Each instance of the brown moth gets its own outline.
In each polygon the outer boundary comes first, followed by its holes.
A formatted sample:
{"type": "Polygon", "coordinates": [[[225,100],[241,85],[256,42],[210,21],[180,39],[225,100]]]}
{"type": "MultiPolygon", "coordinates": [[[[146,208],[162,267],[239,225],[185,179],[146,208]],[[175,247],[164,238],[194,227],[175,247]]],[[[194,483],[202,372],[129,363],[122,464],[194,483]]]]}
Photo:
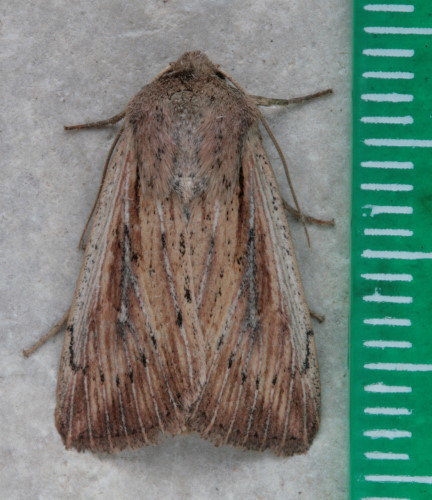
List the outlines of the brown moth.
{"type": "Polygon", "coordinates": [[[162,434],[175,435],[193,431],[217,445],[228,444],[252,450],[270,450],[282,456],[307,451],[319,427],[320,385],[313,333],[283,203],[275,177],[264,150],[258,126],[262,118],[257,106],[266,99],[250,96],[201,52],[189,52],[173,63],[132,99],[124,112],[106,122],[114,122],[124,117],[124,123],[110,152],[85,251],[84,261],[68,318],[57,388],[56,425],[66,447],[107,453],[157,443],[162,434]]]}

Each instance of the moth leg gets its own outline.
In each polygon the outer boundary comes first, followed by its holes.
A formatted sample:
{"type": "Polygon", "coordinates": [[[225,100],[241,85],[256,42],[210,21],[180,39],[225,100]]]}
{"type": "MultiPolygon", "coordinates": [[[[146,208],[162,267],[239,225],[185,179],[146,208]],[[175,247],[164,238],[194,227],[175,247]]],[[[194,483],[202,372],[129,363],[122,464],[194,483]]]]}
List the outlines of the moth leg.
{"type": "Polygon", "coordinates": [[[254,101],[256,105],[263,106],[283,105],[283,106],[292,104],[304,102],[327,95],[334,93],[332,89],[328,89],[303,96],[296,97],[288,99],[281,99],[262,97],[264,96],[249,95],[254,101]]]}
{"type": "MultiPolygon", "coordinates": [[[[313,223],[319,225],[334,226],[335,224],[334,219],[328,220],[323,220],[308,216],[302,213],[293,207],[289,205],[287,201],[283,199],[284,208],[290,213],[297,219],[307,223],[313,223]]],[[[320,314],[309,308],[310,316],[318,322],[322,324],[325,320],[325,316],[320,314]]]]}
{"type": "Polygon", "coordinates": [[[119,113],[112,117],[104,120],[83,124],[67,126],[64,126],[64,130],[72,130],[83,129],[96,128],[100,128],[117,123],[119,121],[124,118],[126,112],[125,110],[119,113]]]}
{"type": "Polygon", "coordinates": [[[60,321],[55,324],[52,328],[29,348],[23,350],[24,357],[29,357],[40,347],[62,330],[63,330],[66,325],[70,312],[69,308],[60,321]]]}
{"type": "Polygon", "coordinates": [[[335,223],[334,219],[326,220],[319,219],[308,215],[304,214],[295,208],[290,205],[286,200],[283,200],[284,208],[299,221],[304,221],[304,222],[318,225],[331,226],[335,226],[335,223]]]}
{"type": "Polygon", "coordinates": [[[317,313],[311,309],[309,309],[310,315],[311,317],[317,321],[317,322],[322,323],[325,321],[325,316],[318,313],[317,313]]]}

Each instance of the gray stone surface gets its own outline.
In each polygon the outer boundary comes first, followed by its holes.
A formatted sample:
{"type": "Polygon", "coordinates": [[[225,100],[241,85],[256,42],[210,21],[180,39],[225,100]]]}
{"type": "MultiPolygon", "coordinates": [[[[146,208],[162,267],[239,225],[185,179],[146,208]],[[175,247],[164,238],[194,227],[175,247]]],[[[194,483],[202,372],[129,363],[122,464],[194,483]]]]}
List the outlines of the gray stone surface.
{"type": "MultiPolygon", "coordinates": [[[[17,0],[1,4],[1,180],[0,214],[1,226],[0,305],[1,309],[0,388],[0,497],[10,499],[124,499],[128,498],[183,499],[262,499],[341,500],[347,497],[347,339],[350,165],[349,150],[350,126],[350,6],[343,0],[172,0],[84,1],[46,0],[39,2],[17,0]],[[106,154],[115,132],[111,129],[65,134],[62,125],[112,116],[123,108],[128,100],[169,62],[188,50],[201,49],[253,94],[283,97],[295,96],[332,86],[336,95],[288,110],[272,108],[264,110],[289,162],[298,197],[305,212],[337,219],[335,230],[311,227],[312,248],[307,248],[302,228],[294,221],[293,232],[310,307],[326,314],[326,323],[316,326],[323,395],[322,428],[308,454],[288,459],[224,447],[217,448],[193,435],[165,441],[156,447],[106,456],[65,451],[54,426],[55,382],[62,339],[60,335],[27,361],[20,352],[59,319],[70,303],[81,260],[77,242],[96,195],[106,154]]],[[[279,160],[266,140],[284,194],[289,196],[279,160]]]]}

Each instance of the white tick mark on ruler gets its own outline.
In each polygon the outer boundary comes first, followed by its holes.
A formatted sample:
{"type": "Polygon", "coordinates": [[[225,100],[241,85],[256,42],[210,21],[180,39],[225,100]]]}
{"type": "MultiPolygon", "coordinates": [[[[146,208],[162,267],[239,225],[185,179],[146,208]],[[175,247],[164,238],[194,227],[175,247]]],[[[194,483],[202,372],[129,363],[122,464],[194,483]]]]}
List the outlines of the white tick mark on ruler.
{"type": "MultiPolygon", "coordinates": [[[[408,476],[402,475],[365,475],[365,481],[378,482],[403,483],[431,484],[432,484],[432,476],[412,476],[406,475],[408,476]]],[[[397,498],[393,500],[401,500],[397,498]]],[[[384,498],[380,500],[385,500],[384,498]]]]}
{"type": "Polygon", "coordinates": [[[408,416],[412,414],[412,411],[406,408],[384,407],[369,407],[364,409],[364,413],[366,414],[375,415],[383,415],[404,416],[408,416]]]}
{"type": "Polygon", "coordinates": [[[413,213],[413,208],[408,206],[385,206],[369,205],[369,204],[362,207],[364,209],[371,209],[370,216],[373,217],[376,215],[385,214],[401,214],[409,215],[413,213]]]}
{"type": "Polygon", "coordinates": [[[368,280],[387,281],[399,281],[410,282],[414,279],[411,274],[406,274],[400,273],[402,274],[382,273],[366,273],[361,275],[361,277],[368,280]]]}
{"type": "Polygon", "coordinates": [[[366,392],[379,393],[411,393],[413,388],[406,386],[390,386],[380,382],[381,383],[372,384],[365,386],[364,389],[366,392]]]}
{"type": "Polygon", "coordinates": [[[413,190],[413,185],[407,184],[391,184],[371,183],[366,183],[359,185],[362,190],[382,191],[386,191],[399,192],[399,191],[408,192],[413,190]]]}
{"type": "Polygon", "coordinates": [[[392,102],[396,103],[403,102],[410,102],[414,100],[414,96],[410,94],[390,93],[370,93],[368,94],[362,94],[360,98],[364,101],[381,102],[392,102]]]}
{"type": "Polygon", "coordinates": [[[381,139],[372,138],[364,140],[365,145],[369,146],[386,147],[407,147],[411,148],[415,147],[426,148],[432,148],[432,140],[403,139],[381,139]]]}
{"type": "Polygon", "coordinates": [[[364,347],[371,348],[379,348],[383,349],[388,348],[398,348],[407,349],[412,348],[412,343],[407,341],[392,341],[376,340],[372,340],[370,341],[366,341],[363,343],[364,347]]]}
{"type": "Polygon", "coordinates": [[[401,161],[366,161],[360,163],[361,167],[368,168],[392,169],[414,169],[414,163],[409,161],[405,162],[401,161]]]}
{"type": "Polygon", "coordinates": [[[364,454],[367,459],[376,460],[409,460],[410,458],[408,454],[401,453],[381,452],[375,451],[373,452],[368,452],[364,453],[364,454]]]}
{"type": "Polygon", "coordinates": [[[382,303],[391,303],[406,304],[410,304],[413,302],[413,298],[409,296],[393,296],[383,295],[378,292],[378,290],[375,290],[375,293],[372,295],[363,296],[363,301],[367,302],[382,303]]]}
{"type": "Polygon", "coordinates": [[[375,26],[373,27],[365,27],[364,30],[366,33],[373,34],[390,34],[411,35],[432,35],[432,28],[423,28],[389,27],[375,26]]]}
{"type": "Polygon", "coordinates": [[[432,364],[426,364],[404,363],[369,363],[364,365],[365,369],[375,370],[394,371],[417,372],[428,372],[432,371],[432,364]]]}
{"type": "Polygon", "coordinates": [[[363,432],[363,436],[368,437],[374,439],[378,439],[383,438],[393,440],[391,439],[406,438],[411,438],[413,434],[409,431],[405,431],[393,429],[394,430],[380,429],[376,429],[363,432]]]}
{"type": "Polygon", "coordinates": [[[363,322],[365,324],[375,326],[392,326],[411,327],[411,320],[407,319],[399,318],[383,317],[385,318],[372,318],[364,319],[363,322]]]}
{"type": "MultiPolygon", "coordinates": [[[[376,124],[389,124],[404,125],[408,125],[413,124],[414,121],[412,116],[393,116],[395,117],[387,116],[367,116],[360,119],[361,123],[376,124]]],[[[377,168],[405,168],[403,167],[374,167],[377,168]]],[[[365,163],[391,163],[389,162],[362,162],[365,163]]]]}
{"type": "Polygon", "coordinates": [[[414,5],[408,4],[368,4],[364,6],[364,10],[370,11],[381,12],[391,12],[410,13],[414,12],[414,5]]]}
{"type": "Polygon", "coordinates": [[[417,260],[432,259],[432,252],[401,251],[376,251],[368,249],[362,252],[362,257],[367,258],[384,259],[417,260]]]}
{"type": "Polygon", "coordinates": [[[363,497],[359,500],[413,500],[408,498],[394,497],[363,497]]]}
{"type": "Polygon", "coordinates": [[[374,57],[404,57],[406,58],[413,57],[416,51],[409,49],[381,49],[364,49],[362,52],[363,55],[374,57]]]}
{"type": "Polygon", "coordinates": [[[369,72],[366,72],[362,74],[363,79],[364,78],[387,79],[413,79],[414,77],[414,73],[410,72],[399,72],[401,71],[394,72],[372,71],[369,72]]]}
{"type": "Polygon", "coordinates": [[[365,229],[364,230],[364,235],[367,236],[392,236],[409,237],[413,235],[413,231],[409,230],[401,229],[381,229],[367,228],[365,229]]]}

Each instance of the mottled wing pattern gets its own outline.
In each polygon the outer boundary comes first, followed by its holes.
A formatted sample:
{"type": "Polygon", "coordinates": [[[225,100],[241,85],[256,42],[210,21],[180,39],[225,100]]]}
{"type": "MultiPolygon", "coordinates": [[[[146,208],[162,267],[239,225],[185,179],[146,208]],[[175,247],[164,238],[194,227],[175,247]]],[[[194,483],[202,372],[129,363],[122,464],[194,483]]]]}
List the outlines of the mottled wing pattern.
{"type": "MultiPolygon", "coordinates": [[[[278,454],[289,455],[307,450],[319,426],[320,386],[313,334],[282,201],[273,173],[263,148],[258,130],[253,127],[244,143],[238,185],[232,200],[220,206],[217,201],[212,207],[207,206],[195,222],[197,230],[207,217],[209,236],[207,244],[208,252],[202,247],[193,263],[200,320],[206,344],[207,381],[189,420],[189,427],[217,444],[227,443],[250,449],[271,449],[278,454]]],[[[199,248],[201,243],[191,241],[199,248]]]]}
{"type": "Polygon", "coordinates": [[[157,441],[161,432],[176,434],[185,430],[185,411],[196,398],[204,379],[202,348],[202,335],[196,309],[188,292],[191,275],[190,252],[182,238],[184,222],[177,198],[162,200],[143,194],[131,128],[126,128],[121,135],[108,165],[71,311],[63,350],[57,390],[56,424],[66,447],[111,452],[127,447],[134,448],[157,441]]]}

